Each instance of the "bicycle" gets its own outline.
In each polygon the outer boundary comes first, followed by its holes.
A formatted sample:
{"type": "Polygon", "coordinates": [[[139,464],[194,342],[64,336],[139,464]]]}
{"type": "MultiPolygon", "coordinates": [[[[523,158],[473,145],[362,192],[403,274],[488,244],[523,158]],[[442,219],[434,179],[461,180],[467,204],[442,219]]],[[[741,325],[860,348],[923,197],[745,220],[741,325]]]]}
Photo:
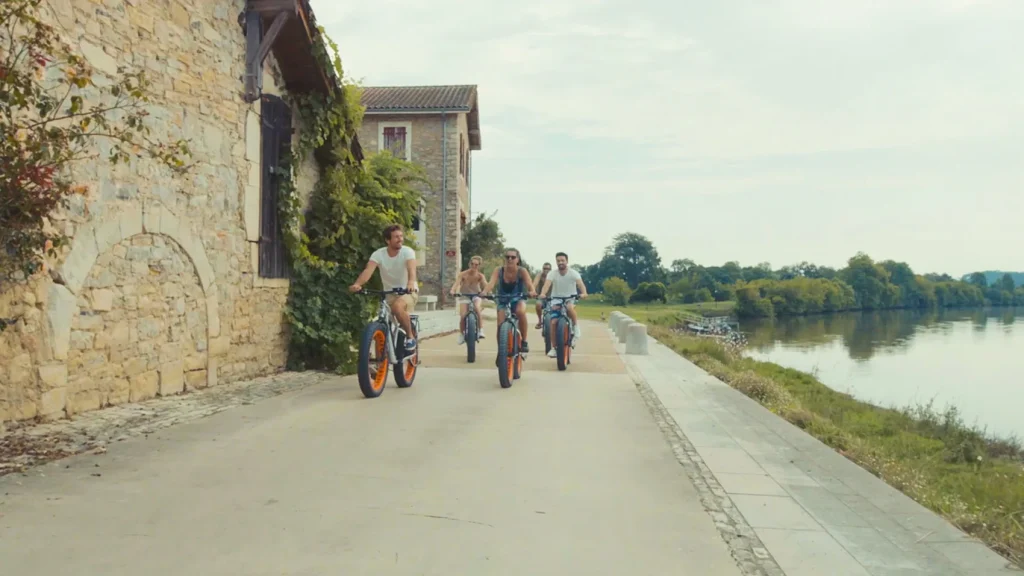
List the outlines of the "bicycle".
{"type": "Polygon", "coordinates": [[[542,334],[545,346],[545,355],[550,352],[552,346],[550,334],[551,308],[551,298],[543,298],[544,301],[542,311],[542,321],[541,319],[542,334]]]}
{"type": "Polygon", "coordinates": [[[553,297],[549,300],[551,307],[551,317],[550,324],[554,324],[554,347],[556,351],[556,357],[559,371],[564,371],[571,362],[571,353],[575,346],[574,332],[575,328],[572,320],[567,313],[564,313],[566,303],[579,298],[578,294],[566,297],[553,297]],[[557,309],[553,306],[556,302],[560,304],[557,309]]]}
{"type": "Polygon", "coordinates": [[[498,327],[497,357],[496,364],[498,368],[499,382],[502,388],[508,388],[512,386],[512,382],[520,378],[524,361],[526,357],[521,349],[522,337],[518,324],[518,320],[510,303],[516,299],[526,300],[525,294],[502,294],[500,295],[479,296],[494,302],[505,309],[505,317],[498,327]]]}
{"type": "MultiPolygon", "coordinates": [[[[378,398],[383,391],[387,378],[389,366],[393,366],[396,385],[401,388],[407,388],[413,385],[420,362],[418,345],[410,354],[405,347],[406,333],[392,313],[391,308],[386,301],[386,296],[392,294],[403,295],[413,293],[406,289],[397,288],[387,291],[380,291],[363,289],[358,293],[364,295],[379,295],[380,304],[376,318],[367,324],[363,332],[360,345],[357,371],[360,389],[366,398],[378,398]]],[[[419,332],[419,319],[417,314],[410,314],[414,338],[419,332]]]]}
{"type": "Polygon", "coordinates": [[[465,326],[463,330],[464,339],[467,349],[467,363],[474,363],[476,354],[476,344],[482,336],[479,329],[481,323],[472,300],[480,295],[459,293],[453,296],[467,298],[470,300],[465,321],[465,326]]]}

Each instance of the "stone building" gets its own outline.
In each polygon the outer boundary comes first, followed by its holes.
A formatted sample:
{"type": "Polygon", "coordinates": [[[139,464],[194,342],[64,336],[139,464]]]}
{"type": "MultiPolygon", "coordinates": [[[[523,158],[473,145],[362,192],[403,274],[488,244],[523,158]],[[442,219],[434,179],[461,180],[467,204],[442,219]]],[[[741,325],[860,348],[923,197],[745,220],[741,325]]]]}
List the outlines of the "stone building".
{"type": "MultiPolygon", "coordinates": [[[[155,139],[191,138],[193,172],[176,178],[159,166],[141,159],[117,168],[98,160],[75,168],[75,181],[90,186],[90,196],[75,198],[69,210],[52,220],[71,234],[70,249],[43,274],[8,287],[0,297],[0,317],[19,319],[0,334],[0,421],[58,417],[281,371],[286,363],[287,327],[283,312],[290,283],[277,218],[275,183],[269,175],[281,151],[297,139],[302,130],[280,96],[285,91],[334,90],[334,76],[319,65],[312,52],[318,31],[306,0],[275,2],[251,0],[177,0],[141,1],[49,0],[46,16],[90,63],[99,78],[116,74],[119,65],[145,70],[154,84],[150,123],[155,139]]],[[[298,167],[299,193],[308,194],[318,177],[315,162],[298,167]]]]}
{"type": "Polygon", "coordinates": [[[443,86],[366,87],[361,100],[367,111],[358,137],[364,149],[370,151],[390,150],[393,154],[422,165],[432,185],[422,190],[425,202],[414,235],[419,245],[419,278],[423,283],[423,294],[440,296],[442,306],[448,291],[461,267],[461,245],[462,231],[469,219],[472,196],[471,183],[472,151],[481,150],[481,137],[477,87],[473,85],[443,86]]]}

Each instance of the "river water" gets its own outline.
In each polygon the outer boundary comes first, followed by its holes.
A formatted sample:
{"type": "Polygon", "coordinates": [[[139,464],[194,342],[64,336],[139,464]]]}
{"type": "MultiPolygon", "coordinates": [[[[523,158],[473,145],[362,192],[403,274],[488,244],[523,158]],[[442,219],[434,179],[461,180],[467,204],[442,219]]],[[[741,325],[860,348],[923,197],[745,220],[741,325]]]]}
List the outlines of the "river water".
{"type": "Polygon", "coordinates": [[[933,403],[933,408],[940,411],[955,404],[966,424],[985,429],[991,434],[1003,437],[1012,435],[1024,440],[1024,309],[1015,309],[869,312],[745,321],[740,325],[748,340],[748,354],[752,357],[815,374],[820,381],[834,389],[879,406],[904,407],[933,403]]]}

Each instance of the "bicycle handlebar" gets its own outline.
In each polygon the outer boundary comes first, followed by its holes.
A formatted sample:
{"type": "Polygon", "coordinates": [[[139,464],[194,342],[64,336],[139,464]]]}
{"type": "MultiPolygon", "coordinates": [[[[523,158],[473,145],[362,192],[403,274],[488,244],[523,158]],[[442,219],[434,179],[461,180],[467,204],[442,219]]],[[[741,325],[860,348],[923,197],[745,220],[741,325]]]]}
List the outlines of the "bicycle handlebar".
{"type": "Polygon", "coordinates": [[[390,290],[372,290],[363,288],[356,294],[369,295],[385,295],[394,294],[403,295],[412,294],[413,292],[405,288],[394,288],[390,290]]]}

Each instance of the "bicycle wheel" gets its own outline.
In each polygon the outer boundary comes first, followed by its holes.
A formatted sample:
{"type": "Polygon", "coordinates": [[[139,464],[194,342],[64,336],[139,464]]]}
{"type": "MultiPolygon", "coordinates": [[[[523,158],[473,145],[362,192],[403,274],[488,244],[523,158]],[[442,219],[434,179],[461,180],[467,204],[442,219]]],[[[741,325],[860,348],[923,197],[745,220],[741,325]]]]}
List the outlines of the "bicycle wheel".
{"type": "Polygon", "coordinates": [[[499,376],[499,382],[502,388],[508,388],[512,386],[512,382],[514,378],[514,348],[515,344],[514,339],[514,331],[511,325],[504,322],[499,331],[498,344],[498,352],[497,365],[499,376]]]}
{"type": "Polygon", "coordinates": [[[565,317],[560,317],[557,321],[555,328],[555,343],[557,363],[559,371],[564,371],[569,361],[571,353],[569,323],[565,317]]]}
{"type": "Polygon", "coordinates": [[[378,322],[370,322],[363,331],[359,352],[358,369],[358,380],[360,388],[366,398],[375,398],[380,396],[384,389],[388,373],[389,364],[386,346],[387,332],[385,325],[378,322]]]}
{"type": "MultiPolygon", "coordinates": [[[[395,381],[398,387],[403,388],[407,388],[412,386],[418,370],[420,347],[418,343],[414,351],[409,355],[405,350],[405,336],[399,332],[397,347],[399,359],[399,363],[395,366],[395,381]]],[[[414,338],[418,333],[417,321],[413,321],[414,338]]]]}
{"type": "Polygon", "coordinates": [[[543,320],[542,331],[545,347],[545,354],[549,353],[552,347],[551,335],[550,330],[551,318],[550,314],[543,314],[543,320]]]}
{"type": "Polygon", "coordinates": [[[476,345],[478,337],[478,324],[475,311],[470,311],[465,318],[465,323],[466,327],[464,336],[467,350],[467,363],[474,363],[476,355],[476,345]]]}

